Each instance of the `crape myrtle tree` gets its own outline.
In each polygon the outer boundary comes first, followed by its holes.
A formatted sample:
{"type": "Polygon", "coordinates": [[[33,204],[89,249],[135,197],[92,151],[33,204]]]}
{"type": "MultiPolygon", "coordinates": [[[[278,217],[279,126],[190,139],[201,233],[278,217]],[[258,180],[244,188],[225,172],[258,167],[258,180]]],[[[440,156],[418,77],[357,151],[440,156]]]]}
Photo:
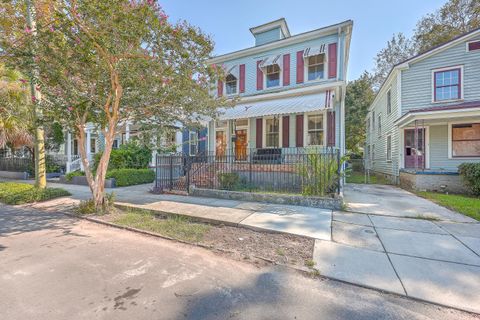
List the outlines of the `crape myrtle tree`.
{"type": "Polygon", "coordinates": [[[105,208],[104,182],[114,139],[118,129],[127,120],[158,128],[177,122],[190,123],[216,114],[218,108],[227,106],[227,100],[212,98],[213,85],[216,79],[223,75],[223,69],[206,63],[213,50],[213,41],[200,30],[186,22],[170,23],[165,13],[157,2],[152,0],[35,0],[37,30],[35,40],[25,23],[25,6],[23,1],[9,1],[2,10],[1,48],[10,63],[21,69],[29,69],[28,60],[32,44],[36,45],[35,60],[39,76],[38,87],[42,95],[41,107],[45,115],[53,117],[75,132],[86,176],[96,208],[100,210],[105,208]],[[94,123],[105,137],[104,151],[93,173],[87,156],[85,127],[87,123],[94,123]]]}

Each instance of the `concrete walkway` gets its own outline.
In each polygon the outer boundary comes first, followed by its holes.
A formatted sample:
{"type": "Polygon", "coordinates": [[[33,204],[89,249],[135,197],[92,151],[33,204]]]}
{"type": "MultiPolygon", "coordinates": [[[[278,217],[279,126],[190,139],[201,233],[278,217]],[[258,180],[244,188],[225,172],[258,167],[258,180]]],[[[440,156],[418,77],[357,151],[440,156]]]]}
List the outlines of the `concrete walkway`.
{"type": "Polygon", "coordinates": [[[424,300],[480,313],[480,223],[438,206],[403,190],[388,186],[356,185],[348,185],[345,191],[345,199],[356,202],[348,202],[348,208],[356,212],[334,212],[332,224],[332,241],[316,240],[314,258],[317,267],[323,275],[366,286],[398,293],[424,300]],[[411,218],[427,215],[442,220],[434,221],[411,218]],[[420,204],[421,209],[416,213],[415,204],[420,204]]]}

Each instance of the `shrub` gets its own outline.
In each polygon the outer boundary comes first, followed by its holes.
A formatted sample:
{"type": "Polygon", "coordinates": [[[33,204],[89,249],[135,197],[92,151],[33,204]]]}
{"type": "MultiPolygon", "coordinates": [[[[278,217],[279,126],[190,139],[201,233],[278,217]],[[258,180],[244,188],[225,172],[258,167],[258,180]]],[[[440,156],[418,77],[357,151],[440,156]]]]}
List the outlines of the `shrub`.
{"type": "MultiPolygon", "coordinates": [[[[122,145],[117,149],[112,150],[109,162],[108,170],[119,169],[123,169],[127,168],[132,169],[143,169],[148,168],[148,165],[151,159],[152,154],[150,150],[144,147],[140,146],[134,142],[132,142],[122,145]]],[[[95,155],[94,161],[94,165],[93,170],[96,171],[98,164],[103,153],[101,152],[95,155]]]]}
{"type": "Polygon", "coordinates": [[[155,176],[155,172],[150,169],[115,169],[107,172],[106,178],[115,178],[116,182],[116,186],[120,187],[125,186],[135,185],[154,182],[155,176]]]}
{"type": "Polygon", "coordinates": [[[82,171],[77,170],[77,171],[70,172],[65,175],[65,179],[67,182],[71,182],[73,178],[73,177],[78,176],[85,176],[85,173],[82,171]]]}
{"type": "Polygon", "coordinates": [[[474,195],[480,196],[480,163],[462,163],[459,167],[459,173],[466,185],[471,191],[474,195]]]}
{"type": "Polygon", "coordinates": [[[237,187],[238,187],[240,180],[238,173],[220,173],[218,177],[220,184],[220,188],[226,190],[233,190],[237,187]]]}
{"type": "Polygon", "coordinates": [[[115,198],[115,194],[113,192],[111,193],[107,193],[106,196],[106,202],[104,206],[99,213],[96,209],[95,206],[93,199],[84,200],[80,202],[80,203],[76,209],[77,214],[82,215],[94,214],[96,213],[101,214],[108,213],[113,207],[115,198]]]}
{"type": "Polygon", "coordinates": [[[4,183],[0,183],[0,202],[13,205],[37,202],[44,201],[64,196],[70,195],[69,191],[59,188],[50,188],[42,189],[36,188],[32,185],[24,183],[2,182],[4,183]]]}

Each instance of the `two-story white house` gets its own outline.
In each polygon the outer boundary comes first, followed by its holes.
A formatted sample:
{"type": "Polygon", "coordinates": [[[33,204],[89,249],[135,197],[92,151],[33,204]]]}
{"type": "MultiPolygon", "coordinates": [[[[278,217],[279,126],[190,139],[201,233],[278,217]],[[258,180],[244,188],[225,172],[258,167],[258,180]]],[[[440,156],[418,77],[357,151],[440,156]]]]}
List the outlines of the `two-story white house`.
{"type": "Polygon", "coordinates": [[[237,105],[220,113],[218,118],[209,122],[205,129],[200,132],[185,132],[183,137],[191,143],[184,143],[185,152],[209,152],[217,155],[234,154],[237,160],[242,161],[254,150],[274,149],[282,153],[290,149],[310,146],[339,148],[343,154],[345,147],[344,126],[346,77],[353,22],[348,21],[292,36],[284,18],[249,29],[255,39],[255,46],[214,57],[208,63],[225,70],[226,78],[217,83],[216,96],[239,97],[237,105]],[[197,141],[205,141],[202,145],[197,141]]]}
{"type": "Polygon", "coordinates": [[[393,68],[369,109],[367,120],[366,163],[374,173],[384,175],[393,181],[411,189],[463,192],[463,185],[457,171],[460,164],[464,162],[480,162],[480,28],[419,55],[413,57],[397,65],[393,68]]]}

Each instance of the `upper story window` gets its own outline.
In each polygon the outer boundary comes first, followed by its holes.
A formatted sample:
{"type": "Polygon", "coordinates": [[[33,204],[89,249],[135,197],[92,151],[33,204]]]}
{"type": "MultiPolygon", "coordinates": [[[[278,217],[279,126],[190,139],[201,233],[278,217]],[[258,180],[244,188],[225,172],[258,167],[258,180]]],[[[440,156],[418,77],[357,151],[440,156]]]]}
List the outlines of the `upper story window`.
{"type": "Polygon", "coordinates": [[[434,101],[444,101],[461,99],[461,77],[462,75],[461,68],[457,68],[453,69],[449,69],[437,71],[434,71],[434,101]]]}
{"type": "Polygon", "coordinates": [[[266,67],[266,87],[268,88],[275,87],[280,85],[280,66],[277,64],[273,64],[266,67]]]}
{"type": "Polygon", "coordinates": [[[237,92],[237,83],[238,83],[237,79],[234,75],[230,74],[228,74],[225,82],[227,96],[228,95],[236,94],[237,92]]]}
{"type": "Polygon", "coordinates": [[[381,114],[379,114],[378,117],[378,136],[380,137],[382,133],[382,127],[381,118],[381,114]]]}
{"type": "Polygon", "coordinates": [[[323,121],[323,115],[319,114],[321,115],[310,115],[309,114],[307,122],[308,120],[307,144],[310,145],[323,145],[324,136],[323,121]]]}
{"type": "Polygon", "coordinates": [[[468,42],[467,45],[467,51],[480,51],[480,41],[471,41],[473,42],[468,42]]]}
{"type": "Polygon", "coordinates": [[[325,69],[324,67],[325,57],[324,53],[308,57],[307,63],[307,67],[308,79],[310,81],[316,80],[325,78],[324,77],[324,73],[325,69]]]}
{"type": "Polygon", "coordinates": [[[387,95],[387,113],[388,115],[391,114],[392,110],[391,95],[391,90],[392,89],[388,90],[387,95]]]}
{"type": "Polygon", "coordinates": [[[372,111],[372,131],[376,130],[375,129],[375,111],[372,111]]]}

